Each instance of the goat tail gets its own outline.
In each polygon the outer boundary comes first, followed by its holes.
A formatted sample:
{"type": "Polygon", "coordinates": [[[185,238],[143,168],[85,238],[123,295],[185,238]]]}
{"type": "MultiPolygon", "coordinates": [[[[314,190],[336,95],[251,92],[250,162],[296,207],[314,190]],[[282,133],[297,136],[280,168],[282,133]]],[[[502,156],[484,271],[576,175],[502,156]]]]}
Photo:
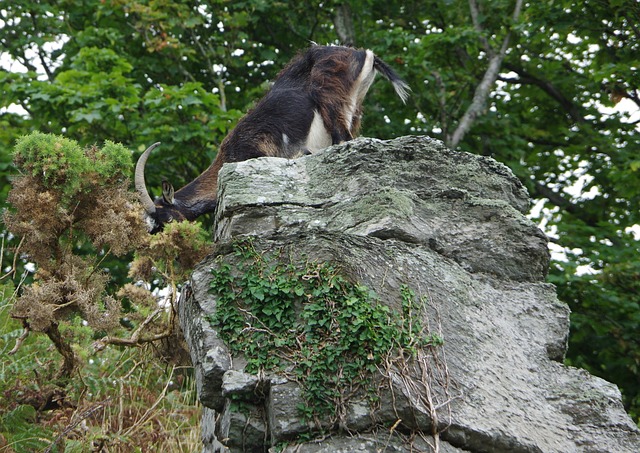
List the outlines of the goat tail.
{"type": "Polygon", "coordinates": [[[405,104],[408,97],[411,89],[407,83],[390,67],[382,60],[379,57],[375,56],[374,61],[374,68],[379,72],[393,84],[395,92],[405,104]]]}

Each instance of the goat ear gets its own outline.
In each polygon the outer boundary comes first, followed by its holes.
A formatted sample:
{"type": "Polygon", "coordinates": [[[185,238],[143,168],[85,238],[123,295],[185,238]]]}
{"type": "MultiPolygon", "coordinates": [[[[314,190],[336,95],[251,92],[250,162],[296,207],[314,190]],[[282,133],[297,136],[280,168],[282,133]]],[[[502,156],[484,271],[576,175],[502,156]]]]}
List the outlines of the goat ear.
{"type": "Polygon", "coordinates": [[[174,204],[174,190],[173,186],[167,181],[165,179],[162,183],[162,195],[164,200],[167,204],[172,205],[174,204]]]}

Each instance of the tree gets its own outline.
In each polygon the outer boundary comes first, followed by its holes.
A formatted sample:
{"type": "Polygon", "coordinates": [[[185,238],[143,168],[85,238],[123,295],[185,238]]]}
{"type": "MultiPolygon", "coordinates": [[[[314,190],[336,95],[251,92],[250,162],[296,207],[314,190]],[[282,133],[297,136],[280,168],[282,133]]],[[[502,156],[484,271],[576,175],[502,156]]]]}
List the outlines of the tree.
{"type": "MultiPolygon", "coordinates": [[[[331,43],[340,39],[371,48],[405,77],[414,90],[410,102],[403,107],[386,84],[375,84],[365,104],[364,135],[388,138],[412,133],[432,135],[461,150],[492,156],[510,167],[545,208],[533,217],[548,231],[557,250],[549,277],[573,311],[568,362],[584,367],[620,385],[632,416],[640,418],[640,313],[638,241],[634,233],[640,214],[640,134],[637,120],[629,114],[602,110],[624,101],[640,109],[640,5],[630,1],[549,0],[524,4],[519,0],[395,2],[372,0],[345,2],[186,1],[87,0],[80,8],[76,3],[18,0],[0,10],[2,51],[23,66],[26,72],[8,69],[1,72],[2,106],[21,105],[27,115],[1,111],[0,143],[7,151],[18,136],[33,130],[63,134],[85,145],[111,140],[139,152],[155,140],[164,143],[148,164],[149,183],[156,188],[164,177],[178,185],[193,178],[210,163],[222,138],[237,120],[265,90],[266,84],[297,51],[312,42],[331,43]]],[[[8,178],[2,176],[0,194],[7,195],[8,178]]],[[[9,160],[2,156],[0,166],[6,168],[9,160]]]]}

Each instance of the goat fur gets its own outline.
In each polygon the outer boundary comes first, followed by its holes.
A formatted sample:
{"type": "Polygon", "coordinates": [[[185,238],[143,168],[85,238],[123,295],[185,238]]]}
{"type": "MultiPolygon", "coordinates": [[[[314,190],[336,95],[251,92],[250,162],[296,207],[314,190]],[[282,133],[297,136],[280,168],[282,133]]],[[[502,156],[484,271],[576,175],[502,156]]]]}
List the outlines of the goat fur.
{"type": "Polygon", "coordinates": [[[224,163],[241,161],[264,156],[294,158],[318,151],[331,145],[350,140],[357,136],[361,127],[362,102],[378,71],[391,82],[398,96],[405,102],[408,96],[409,87],[395,72],[371,51],[339,46],[322,46],[314,45],[296,56],[278,75],[271,88],[252,110],[247,113],[223,141],[216,157],[211,166],[195,179],[176,192],[168,182],[163,182],[163,196],[151,201],[144,182],[144,167],[149,154],[158,144],[152,145],[140,158],[136,166],[136,186],[147,214],[150,232],[154,233],[161,230],[166,222],[192,220],[203,214],[213,211],[216,206],[218,172],[224,163]]]}

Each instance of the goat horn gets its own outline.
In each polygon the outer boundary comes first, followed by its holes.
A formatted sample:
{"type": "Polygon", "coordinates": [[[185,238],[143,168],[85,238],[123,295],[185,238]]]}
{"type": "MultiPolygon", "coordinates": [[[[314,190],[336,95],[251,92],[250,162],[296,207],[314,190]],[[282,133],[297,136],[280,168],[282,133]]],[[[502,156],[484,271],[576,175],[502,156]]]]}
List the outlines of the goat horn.
{"type": "Polygon", "coordinates": [[[137,161],[135,171],[135,186],[140,198],[140,200],[145,210],[149,214],[154,214],[156,211],[156,207],[146,188],[144,173],[146,162],[151,151],[161,143],[157,142],[146,149],[137,161]]]}

